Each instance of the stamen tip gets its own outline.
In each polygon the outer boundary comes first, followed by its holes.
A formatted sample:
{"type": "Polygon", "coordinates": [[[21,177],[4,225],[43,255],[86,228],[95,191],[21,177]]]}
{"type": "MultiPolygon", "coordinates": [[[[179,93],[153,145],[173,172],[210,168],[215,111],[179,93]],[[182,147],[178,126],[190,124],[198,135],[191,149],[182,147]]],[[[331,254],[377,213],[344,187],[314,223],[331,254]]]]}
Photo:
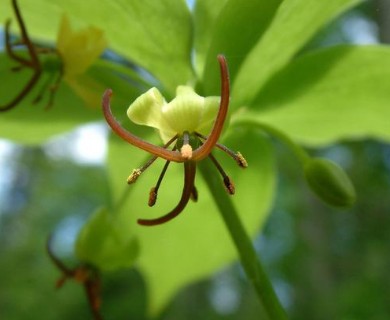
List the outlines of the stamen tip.
{"type": "Polygon", "coordinates": [[[180,151],[183,158],[187,159],[191,159],[192,157],[192,150],[193,152],[191,145],[187,144],[185,144],[181,147],[180,151]]]}
{"type": "Polygon", "coordinates": [[[148,205],[151,207],[155,205],[157,199],[157,195],[156,188],[154,187],[152,188],[151,189],[149,195],[148,205]]]}
{"type": "Polygon", "coordinates": [[[248,164],[246,160],[242,155],[240,152],[238,152],[236,153],[237,161],[238,165],[243,168],[247,168],[248,166],[248,164]]]}
{"type": "Polygon", "coordinates": [[[227,190],[227,191],[230,195],[234,195],[235,193],[235,187],[233,183],[229,177],[227,176],[225,176],[224,179],[224,184],[227,190]]]}
{"type": "Polygon", "coordinates": [[[127,179],[127,183],[130,184],[131,184],[135,183],[139,176],[141,175],[142,171],[139,169],[134,169],[130,175],[127,179]]]}

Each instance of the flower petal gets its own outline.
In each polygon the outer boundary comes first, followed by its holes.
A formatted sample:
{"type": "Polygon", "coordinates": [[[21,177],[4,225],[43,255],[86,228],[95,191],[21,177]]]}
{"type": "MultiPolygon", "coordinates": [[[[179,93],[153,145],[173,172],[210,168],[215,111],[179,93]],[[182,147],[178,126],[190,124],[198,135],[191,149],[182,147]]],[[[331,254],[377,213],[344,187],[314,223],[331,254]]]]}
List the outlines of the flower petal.
{"type": "Polygon", "coordinates": [[[175,135],[176,133],[169,125],[166,121],[163,115],[162,110],[163,106],[167,103],[157,88],[153,87],[143,94],[136,99],[130,106],[127,111],[127,114],[131,121],[135,123],[140,125],[144,125],[155,128],[159,131],[161,138],[162,136],[163,141],[167,141],[175,135]]]}
{"type": "Polygon", "coordinates": [[[217,115],[220,103],[220,97],[214,96],[209,96],[211,97],[206,97],[204,101],[204,106],[202,116],[199,125],[196,130],[199,133],[206,135],[208,135],[210,132],[214,122],[217,115]]]}
{"type": "Polygon", "coordinates": [[[71,29],[70,23],[68,17],[64,14],[62,18],[57,39],[57,48],[62,58],[64,65],[64,77],[72,77],[84,73],[91,64],[100,56],[107,44],[107,42],[104,36],[104,32],[100,29],[95,27],[90,27],[76,32],[71,29]]]}
{"type": "MultiPolygon", "coordinates": [[[[203,117],[205,110],[206,103],[204,97],[200,96],[194,92],[193,88],[186,86],[180,86],[177,88],[176,97],[171,102],[163,106],[162,112],[164,117],[168,123],[176,133],[180,134],[185,131],[192,132],[197,131],[199,127],[203,125],[203,117]]],[[[207,103],[208,109],[209,107],[209,103],[207,103]]]]}

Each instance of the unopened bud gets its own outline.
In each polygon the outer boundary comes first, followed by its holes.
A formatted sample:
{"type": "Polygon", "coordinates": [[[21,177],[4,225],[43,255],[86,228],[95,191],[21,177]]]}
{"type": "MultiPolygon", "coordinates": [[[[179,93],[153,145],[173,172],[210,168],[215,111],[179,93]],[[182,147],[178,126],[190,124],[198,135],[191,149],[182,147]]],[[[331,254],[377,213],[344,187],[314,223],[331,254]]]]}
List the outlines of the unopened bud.
{"type": "Polygon", "coordinates": [[[310,188],[315,192],[317,196],[330,205],[337,207],[350,207],[355,202],[356,196],[354,187],[346,173],[335,163],[325,159],[315,158],[308,161],[304,167],[304,174],[310,188]]]}

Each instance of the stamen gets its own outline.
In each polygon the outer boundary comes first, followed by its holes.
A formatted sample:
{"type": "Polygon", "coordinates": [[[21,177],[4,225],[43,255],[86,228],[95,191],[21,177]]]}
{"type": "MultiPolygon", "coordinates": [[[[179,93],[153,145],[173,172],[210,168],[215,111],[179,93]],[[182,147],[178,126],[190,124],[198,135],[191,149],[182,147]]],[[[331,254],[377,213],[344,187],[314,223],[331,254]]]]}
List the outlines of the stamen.
{"type": "Polygon", "coordinates": [[[112,89],[107,89],[104,93],[102,101],[103,112],[107,122],[115,133],[119,136],[124,140],[135,146],[144,150],[156,156],[156,157],[160,157],[170,161],[183,162],[188,159],[183,158],[179,151],[174,151],[168,150],[145,141],[123,128],[117,121],[114,117],[112,113],[110,103],[110,99],[112,95],[112,89]]]}
{"type": "Polygon", "coordinates": [[[235,193],[235,187],[231,179],[229,178],[231,177],[225,176],[223,180],[225,186],[227,191],[228,191],[229,194],[234,195],[235,193]]]}
{"type": "Polygon", "coordinates": [[[46,110],[51,108],[53,106],[54,102],[55,93],[57,92],[58,88],[60,85],[63,75],[63,66],[62,64],[60,72],[58,74],[57,78],[54,83],[50,86],[49,91],[49,98],[48,103],[45,108],[46,110]]]}
{"type": "Polygon", "coordinates": [[[196,149],[193,153],[193,160],[198,161],[203,159],[208,156],[213,148],[216,144],[219,138],[222,131],[225,120],[227,115],[229,102],[230,93],[229,82],[229,78],[227,64],[225,57],[222,55],[218,55],[218,60],[220,65],[221,77],[221,97],[219,110],[215,121],[213,127],[209,136],[202,146],[196,149]]]}
{"type": "Polygon", "coordinates": [[[155,205],[157,199],[157,195],[156,188],[154,187],[152,187],[150,191],[149,196],[148,204],[150,207],[154,206],[154,203],[155,205]]]}
{"type": "Polygon", "coordinates": [[[176,207],[171,211],[167,214],[163,216],[156,219],[138,219],[138,223],[145,226],[152,226],[162,224],[171,220],[180,214],[183,210],[187,204],[190,198],[194,188],[194,183],[196,171],[196,166],[195,162],[191,161],[185,161],[184,164],[184,183],[182,195],[180,200],[176,207]]]}
{"type": "Polygon", "coordinates": [[[160,174],[157,182],[155,187],[152,188],[150,192],[149,197],[148,205],[150,206],[154,206],[155,202],[156,203],[158,191],[162,181],[169,166],[170,162],[171,161],[166,161],[166,162],[160,174]]]}
{"type": "MultiPolygon", "coordinates": [[[[219,149],[223,151],[235,160],[239,166],[243,168],[247,168],[248,166],[248,164],[246,160],[240,152],[235,152],[227,147],[219,143],[216,143],[215,146],[219,149]]],[[[195,132],[195,135],[204,140],[206,140],[209,138],[197,132],[195,132]]]]}
{"type": "MultiPolygon", "coordinates": [[[[133,170],[133,171],[130,175],[127,180],[127,183],[130,184],[135,183],[138,178],[150,165],[154,163],[154,161],[159,157],[155,156],[153,157],[141,167],[133,170]]],[[[168,147],[176,140],[177,140],[178,135],[176,135],[168,141],[163,147],[163,148],[167,148],[168,147]]]]}
{"type": "Polygon", "coordinates": [[[191,193],[191,200],[195,202],[199,201],[198,200],[198,192],[196,187],[194,185],[191,193]]]}
{"type": "Polygon", "coordinates": [[[87,295],[91,311],[93,315],[95,320],[101,320],[103,319],[101,315],[100,316],[101,297],[100,299],[101,292],[101,288],[100,279],[97,277],[91,280],[87,280],[85,284],[84,285],[85,291],[87,295]]]}
{"type": "Polygon", "coordinates": [[[53,253],[51,247],[52,236],[50,235],[47,240],[46,247],[49,256],[52,261],[58,268],[63,273],[62,277],[58,280],[56,284],[56,288],[60,288],[64,284],[67,279],[71,278],[83,285],[87,296],[90,308],[95,320],[101,320],[102,318],[99,311],[101,303],[100,294],[101,289],[99,274],[93,269],[91,269],[87,266],[81,266],[73,270],[66,267],[53,253]]]}
{"type": "Polygon", "coordinates": [[[50,259],[63,274],[63,277],[58,280],[56,287],[60,288],[63,284],[67,277],[72,277],[73,273],[73,271],[64,265],[63,262],[58,259],[54,254],[51,247],[52,237],[53,239],[52,235],[49,235],[46,244],[46,249],[50,259]]]}
{"type": "Polygon", "coordinates": [[[17,105],[26,95],[32,89],[39,79],[42,72],[40,62],[34,47],[29,38],[24,22],[17,4],[16,0],[13,0],[12,3],[22,36],[22,41],[27,47],[31,60],[28,60],[15,54],[12,48],[11,42],[10,31],[10,27],[11,21],[7,20],[5,27],[5,46],[7,54],[13,59],[23,65],[33,69],[34,72],[31,78],[17,96],[7,104],[0,106],[0,112],[8,111],[17,105]]]}
{"type": "Polygon", "coordinates": [[[224,184],[228,193],[232,196],[235,192],[235,187],[231,179],[227,175],[220,164],[212,154],[211,152],[209,155],[209,157],[212,161],[220,173],[223,179],[224,184]]]}
{"type": "MultiPolygon", "coordinates": [[[[22,39],[23,43],[27,46],[29,53],[30,53],[31,61],[26,61],[31,67],[35,67],[36,68],[40,66],[40,63],[33,44],[32,43],[29,36],[20,11],[16,0],[12,0],[12,4],[20,29],[22,35],[22,39]]],[[[15,59],[19,61],[21,60],[19,59],[15,59]]],[[[26,63],[21,63],[24,64],[26,63]]]]}
{"type": "MultiPolygon", "coordinates": [[[[135,183],[136,181],[143,171],[140,169],[134,169],[130,175],[127,179],[127,183],[130,184],[135,183]]],[[[158,158],[153,158],[153,162],[156,159],[158,158]]]]}

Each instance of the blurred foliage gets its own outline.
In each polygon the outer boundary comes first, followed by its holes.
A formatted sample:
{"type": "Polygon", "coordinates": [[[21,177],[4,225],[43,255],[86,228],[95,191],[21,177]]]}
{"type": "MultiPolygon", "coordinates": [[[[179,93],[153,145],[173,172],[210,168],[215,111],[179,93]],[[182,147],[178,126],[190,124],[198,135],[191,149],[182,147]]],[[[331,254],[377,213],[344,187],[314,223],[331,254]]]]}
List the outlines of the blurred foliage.
{"type": "MultiPolygon", "coordinates": [[[[358,195],[358,203],[346,213],[332,209],[319,202],[308,189],[300,173],[299,164],[284,147],[277,145],[279,171],[277,196],[273,210],[262,233],[254,240],[282,302],[286,307],[291,319],[365,319],[384,320],[390,318],[390,256],[390,146],[380,142],[366,140],[358,142],[344,142],[325,149],[312,150],[312,155],[328,157],[340,163],[353,179],[358,195]]],[[[52,157],[48,147],[28,147],[14,146],[11,153],[1,158],[0,231],[0,319],[41,319],[43,313],[46,319],[88,319],[90,315],[82,287],[69,281],[59,292],[54,292],[54,285],[59,273],[52,265],[44,251],[47,235],[55,230],[54,248],[70,267],[75,265],[73,243],[77,232],[95,208],[110,201],[106,168],[101,165],[82,165],[66,157],[52,157]]],[[[181,290],[160,316],[159,320],[196,319],[260,319],[263,312],[239,265],[235,263],[206,280],[200,281],[181,290]]],[[[146,319],[148,299],[145,280],[136,269],[106,273],[103,279],[103,297],[102,315],[108,319],[146,319]]],[[[343,34],[341,24],[353,14],[375,17],[376,7],[370,2],[344,15],[322,31],[302,51],[338,42],[337,35],[343,34]]],[[[349,39],[346,35],[342,42],[349,39]]]]}
{"type": "MultiPolygon", "coordinates": [[[[353,178],[359,197],[354,209],[344,212],[329,208],[313,197],[297,170],[298,162],[280,160],[279,190],[274,209],[262,234],[254,241],[283,302],[287,307],[292,319],[388,319],[390,312],[390,277],[387,271],[390,267],[389,251],[390,247],[390,197],[390,146],[372,141],[345,143],[314,152],[319,156],[326,156],[340,162],[353,178]]],[[[70,267],[75,263],[72,253],[71,236],[93,208],[99,205],[107,195],[105,169],[100,166],[78,165],[69,160],[52,158],[40,148],[18,148],[7,159],[6,165],[12,172],[5,197],[7,205],[1,216],[0,251],[2,255],[0,262],[1,283],[0,300],[0,319],[40,319],[44,309],[45,319],[88,319],[89,311],[82,287],[70,281],[56,293],[54,285],[59,273],[52,265],[44,251],[44,245],[49,231],[71,228],[69,233],[59,232],[66,240],[62,246],[55,242],[56,248],[70,267]],[[52,183],[59,185],[58,190],[51,187],[52,183]],[[33,166],[35,171],[27,170],[33,166]]],[[[236,264],[221,271],[211,278],[192,285],[181,291],[158,319],[164,320],[183,319],[258,319],[261,312],[256,296],[248,284],[240,267],[236,264]]],[[[109,319],[145,319],[147,298],[145,285],[137,271],[133,270],[107,273],[103,279],[103,302],[102,313],[109,319]]],[[[279,160],[289,156],[288,151],[279,145],[278,150],[279,160]]]]}

